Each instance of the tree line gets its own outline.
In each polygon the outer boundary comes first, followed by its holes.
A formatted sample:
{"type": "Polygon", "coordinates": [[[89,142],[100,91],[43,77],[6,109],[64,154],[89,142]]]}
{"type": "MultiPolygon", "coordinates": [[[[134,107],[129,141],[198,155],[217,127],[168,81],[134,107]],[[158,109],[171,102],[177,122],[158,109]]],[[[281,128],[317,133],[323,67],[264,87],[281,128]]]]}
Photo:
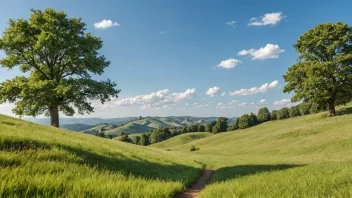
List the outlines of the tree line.
{"type": "Polygon", "coordinates": [[[224,117],[219,117],[216,121],[212,121],[205,125],[195,124],[185,127],[181,129],[173,128],[159,128],[152,131],[148,133],[143,134],[140,136],[136,136],[134,140],[131,139],[127,133],[122,133],[118,139],[118,140],[139,145],[146,146],[152,144],[161,142],[173,137],[183,134],[193,132],[207,132],[215,134],[223,132],[228,132],[243,129],[249,128],[264,122],[276,120],[281,120],[294,117],[299,116],[318,113],[326,110],[329,108],[327,106],[323,106],[316,103],[303,102],[297,105],[290,107],[284,107],[278,110],[274,110],[270,112],[267,107],[260,108],[257,114],[252,113],[243,115],[237,119],[232,125],[228,126],[228,118],[224,117]]]}

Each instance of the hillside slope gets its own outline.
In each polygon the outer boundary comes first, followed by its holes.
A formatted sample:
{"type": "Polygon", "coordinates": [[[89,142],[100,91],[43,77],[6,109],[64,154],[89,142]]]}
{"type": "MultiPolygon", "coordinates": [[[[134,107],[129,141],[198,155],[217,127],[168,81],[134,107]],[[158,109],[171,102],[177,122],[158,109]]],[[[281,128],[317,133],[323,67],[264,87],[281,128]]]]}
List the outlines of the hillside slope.
{"type": "MultiPolygon", "coordinates": [[[[205,118],[186,116],[171,116],[169,117],[147,117],[129,122],[122,125],[119,123],[117,127],[106,130],[105,133],[107,135],[119,135],[123,132],[130,134],[137,134],[149,132],[155,129],[160,128],[176,128],[174,127],[180,128],[188,126],[194,124],[205,124],[217,119],[216,117],[203,117],[205,118]]],[[[96,132],[97,127],[89,129],[90,131],[95,130],[96,132]]],[[[107,125],[103,125],[107,128],[114,123],[107,125]]]]}
{"type": "Polygon", "coordinates": [[[171,197],[176,193],[183,190],[187,184],[196,179],[200,172],[202,165],[195,162],[187,156],[169,152],[129,144],[80,133],[76,133],[35,124],[10,117],[0,115],[0,197],[31,197],[35,196],[48,197],[65,197],[69,196],[76,197],[171,197]]]}
{"type": "MultiPolygon", "coordinates": [[[[200,193],[201,197],[352,197],[352,104],[345,107],[339,107],[338,116],[325,118],[326,112],[318,114],[292,118],[285,120],[267,122],[248,129],[222,133],[190,142],[182,142],[178,145],[170,145],[162,147],[171,151],[192,155],[195,160],[205,163],[210,167],[216,169],[210,184],[200,193]],[[193,144],[201,149],[194,152],[188,152],[193,144]]],[[[172,138],[167,141],[173,142],[172,138]]]]}
{"type": "Polygon", "coordinates": [[[182,145],[201,139],[212,136],[212,134],[207,132],[192,132],[194,133],[190,133],[182,134],[177,136],[156,144],[151,144],[150,147],[165,149],[166,148],[170,148],[176,146],[176,147],[182,145]]]}

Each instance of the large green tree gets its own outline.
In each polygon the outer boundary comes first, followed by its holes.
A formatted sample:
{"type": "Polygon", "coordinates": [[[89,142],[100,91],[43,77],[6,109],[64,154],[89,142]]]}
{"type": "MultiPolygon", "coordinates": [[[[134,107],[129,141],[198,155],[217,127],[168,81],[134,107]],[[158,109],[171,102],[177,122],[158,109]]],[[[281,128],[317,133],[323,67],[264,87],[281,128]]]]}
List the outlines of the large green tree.
{"type": "Polygon", "coordinates": [[[335,105],[344,104],[351,101],[352,91],[352,28],[345,24],[338,22],[334,24],[330,23],[321,24],[310,30],[302,35],[294,46],[299,54],[298,62],[294,65],[290,67],[284,78],[287,84],[284,88],[284,92],[289,92],[294,91],[294,95],[291,101],[296,102],[303,100],[312,102],[323,106],[327,105],[329,109],[329,115],[335,115],[335,105]]]}
{"type": "Polygon", "coordinates": [[[65,115],[72,116],[77,112],[81,114],[93,112],[93,107],[91,101],[98,100],[102,103],[109,101],[111,97],[117,97],[119,90],[115,89],[116,84],[108,79],[105,81],[98,81],[91,79],[92,75],[101,75],[105,68],[109,66],[110,62],[106,60],[104,56],[98,53],[102,46],[102,40],[86,32],[85,23],[82,22],[81,18],[68,18],[64,11],[56,11],[49,8],[44,11],[36,10],[31,10],[32,14],[28,20],[22,19],[10,19],[9,24],[0,40],[0,49],[5,52],[6,57],[0,60],[0,66],[10,69],[17,67],[26,74],[0,83],[0,104],[6,102],[15,103],[14,113],[20,116],[26,115],[35,116],[45,113],[45,115],[50,116],[52,126],[59,127],[59,111],[63,112],[65,115]]]}

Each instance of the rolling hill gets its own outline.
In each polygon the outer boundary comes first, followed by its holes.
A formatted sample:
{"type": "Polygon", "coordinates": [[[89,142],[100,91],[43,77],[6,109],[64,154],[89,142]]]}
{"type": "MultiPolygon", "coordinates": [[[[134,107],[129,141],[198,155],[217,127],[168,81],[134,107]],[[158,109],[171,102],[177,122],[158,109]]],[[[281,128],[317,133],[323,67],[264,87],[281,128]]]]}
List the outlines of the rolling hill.
{"type": "Polygon", "coordinates": [[[6,116],[0,115],[0,197],[171,197],[185,188],[191,182],[197,178],[203,165],[183,155],[146,147],[143,147],[80,133],[76,133],[61,129],[36,124],[6,116]]]}
{"type": "Polygon", "coordinates": [[[148,146],[153,148],[169,149],[174,153],[190,154],[195,160],[206,164],[210,168],[214,168],[215,172],[210,183],[200,194],[201,198],[220,197],[352,197],[352,103],[344,107],[339,107],[338,116],[332,117],[326,117],[326,112],[318,114],[291,118],[286,120],[270,121],[251,128],[222,133],[199,139],[191,139],[192,134],[184,134],[181,138],[188,138],[192,141],[180,141],[180,135],[160,143],[148,146]],[[201,149],[193,152],[189,151],[192,145],[201,149]]]}
{"type": "MultiPolygon", "coordinates": [[[[171,116],[169,117],[146,117],[141,119],[137,119],[130,121],[115,123],[107,123],[103,125],[101,124],[85,130],[86,132],[92,134],[98,131],[102,128],[106,129],[105,134],[108,135],[118,136],[123,132],[130,134],[137,134],[149,132],[157,128],[182,128],[194,124],[206,124],[212,121],[217,119],[217,117],[204,117],[178,116],[171,116]],[[111,126],[114,125],[114,127],[111,126]]],[[[231,118],[231,121],[238,119],[236,118],[231,118]]]]}

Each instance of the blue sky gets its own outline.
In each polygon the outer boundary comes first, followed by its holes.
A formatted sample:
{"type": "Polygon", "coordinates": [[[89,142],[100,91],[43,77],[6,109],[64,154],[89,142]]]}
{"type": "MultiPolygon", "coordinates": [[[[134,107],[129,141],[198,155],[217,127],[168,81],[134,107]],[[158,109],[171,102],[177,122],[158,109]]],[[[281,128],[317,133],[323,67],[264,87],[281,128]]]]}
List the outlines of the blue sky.
{"type": "MultiPolygon", "coordinates": [[[[351,24],[352,2],[347,0],[335,1],[326,0],[302,1],[263,1],[259,0],[245,1],[228,1],[180,0],[176,1],[166,0],[92,1],[15,0],[0,2],[0,32],[4,31],[10,18],[29,18],[31,8],[38,9],[52,8],[66,11],[69,17],[81,17],[87,25],[87,31],[102,38],[104,45],[101,51],[112,64],[102,76],[94,76],[97,80],[109,78],[118,84],[118,88],[122,90],[119,97],[104,105],[93,102],[96,112],[82,117],[117,117],[146,115],[157,116],[183,115],[198,116],[239,116],[245,113],[257,112],[259,107],[267,106],[270,110],[277,109],[289,104],[290,95],[282,92],[282,88],[285,84],[282,77],[290,66],[296,62],[297,56],[293,46],[301,34],[320,23],[340,21],[351,24]]],[[[10,71],[0,68],[0,82],[21,74],[16,68],[10,71]]],[[[0,113],[11,115],[11,104],[1,104],[0,113]]],[[[5,55],[0,52],[0,58],[5,55]]]]}

